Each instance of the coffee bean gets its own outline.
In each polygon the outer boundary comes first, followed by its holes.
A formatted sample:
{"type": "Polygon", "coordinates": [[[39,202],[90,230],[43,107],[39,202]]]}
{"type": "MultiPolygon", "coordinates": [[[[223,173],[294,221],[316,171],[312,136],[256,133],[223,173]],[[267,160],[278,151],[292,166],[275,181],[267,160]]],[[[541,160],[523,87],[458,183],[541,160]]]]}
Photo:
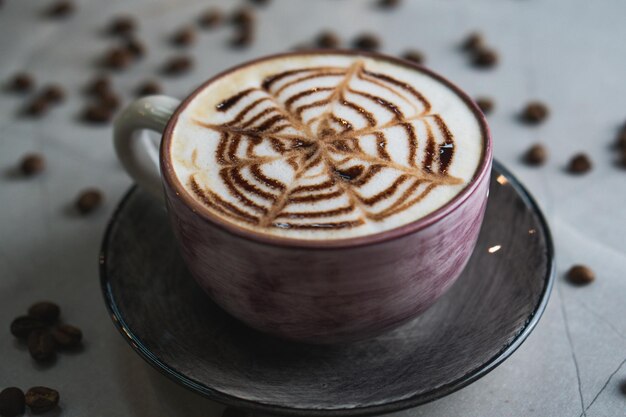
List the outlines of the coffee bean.
{"type": "Polygon", "coordinates": [[[37,330],[41,330],[45,328],[45,323],[39,320],[29,316],[20,316],[13,320],[10,326],[10,330],[12,334],[16,337],[20,339],[26,339],[33,331],[37,330]]]}
{"type": "Polygon", "coordinates": [[[222,417],[250,417],[251,413],[246,410],[240,408],[232,407],[226,407],[222,413],[222,417]]]}
{"type": "Polygon", "coordinates": [[[486,115],[492,112],[494,108],[494,102],[491,98],[487,97],[477,97],[475,101],[478,106],[485,115],[486,115]]]}
{"type": "Polygon", "coordinates": [[[108,109],[112,112],[118,109],[121,103],[121,100],[117,94],[112,91],[107,91],[97,97],[97,105],[108,109]]]}
{"type": "Polygon", "coordinates": [[[25,72],[21,72],[14,75],[8,84],[8,90],[16,92],[26,92],[31,91],[35,84],[33,77],[29,74],[25,72]]]}
{"type": "Polygon", "coordinates": [[[60,85],[52,84],[44,87],[41,93],[41,97],[42,97],[52,103],[59,103],[65,100],[66,94],[64,89],[60,85]]]}
{"type": "Polygon", "coordinates": [[[523,110],[521,116],[522,120],[530,124],[539,124],[546,120],[549,115],[549,111],[548,107],[544,104],[538,101],[530,101],[523,110]]]}
{"type": "Polygon", "coordinates": [[[301,51],[313,49],[313,46],[309,45],[310,44],[300,43],[302,44],[298,44],[292,47],[291,46],[291,50],[296,51],[301,51]]]}
{"type": "Polygon", "coordinates": [[[130,51],[126,48],[118,47],[114,47],[106,52],[103,60],[103,64],[110,69],[119,70],[127,68],[132,62],[133,56],[130,51]]]}
{"type": "Polygon", "coordinates": [[[46,329],[38,329],[31,332],[28,337],[27,342],[28,347],[31,357],[37,361],[48,361],[54,358],[56,354],[56,343],[50,332],[46,329]]]}
{"type": "Polygon", "coordinates": [[[619,151],[619,153],[618,162],[617,160],[618,166],[619,166],[626,169],[626,149],[623,149],[619,151]]]}
{"type": "Polygon", "coordinates": [[[253,42],[254,38],[254,33],[250,27],[243,27],[236,31],[230,42],[230,45],[235,48],[241,48],[249,46],[253,42]]]}
{"type": "Polygon", "coordinates": [[[42,97],[37,97],[28,104],[24,110],[24,113],[29,116],[35,117],[39,117],[44,115],[48,111],[49,107],[49,101],[42,97]]]}
{"type": "Polygon", "coordinates": [[[491,68],[497,65],[499,60],[498,54],[493,50],[486,47],[482,47],[474,51],[472,61],[473,65],[478,68],[491,68]]]}
{"type": "Polygon", "coordinates": [[[585,153],[580,153],[573,156],[570,161],[568,165],[568,172],[575,174],[584,174],[592,169],[592,163],[590,159],[585,153]]]}
{"type": "Polygon", "coordinates": [[[29,388],[25,395],[25,404],[35,413],[43,413],[52,410],[57,407],[60,399],[58,391],[50,388],[39,386],[29,388]]]}
{"type": "Polygon", "coordinates": [[[91,95],[95,95],[97,96],[109,91],[108,90],[111,88],[111,81],[109,77],[105,75],[100,75],[93,79],[88,85],[86,89],[86,92],[91,95]]]}
{"type": "Polygon", "coordinates": [[[524,156],[524,161],[529,165],[537,166],[544,164],[547,158],[547,150],[543,145],[539,144],[535,144],[528,149],[524,156]]]}
{"type": "Polygon", "coordinates": [[[193,61],[191,57],[183,55],[170,58],[164,65],[162,69],[162,73],[169,75],[180,75],[187,72],[191,69],[193,65],[193,61]]]}
{"type": "Polygon", "coordinates": [[[255,23],[255,15],[253,10],[247,7],[243,7],[236,10],[233,14],[230,19],[231,23],[237,26],[242,27],[248,27],[255,23]]]}
{"type": "Polygon", "coordinates": [[[22,159],[20,163],[20,170],[24,176],[32,176],[43,171],[45,168],[45,160],[43,156],[38,154],[26,154],[22,159]]]}
{"type": "Polygon", "coordinates": [[[161,85],[157,81],[153,80],[148,80],[140,84],[136,91],[138,96],[142,96],[160,94],[163,90],[161,85]]]}
{"type": "Polygon", "coordinates": [[[204,29],[210,29],[214,28],[220,24],[221,24],[223,20],[223,16],[220,10],[216,8],[208,9],[201,14],[197,21],[199,26],[204,29]]]}
{"type": "Polygon", "coordinates": [[[74,326],[64,324],[58,326],[52,330],[52,335],[55,340],[57,345],[62,348],[72,348],[77,346],[81,343],[82,337],[82,331],[78,328],[74,326]]]}
{"type": "Polygon", "coordinates": [[[63,1],[58,1],[54,3],[47,9],[46,14],[51,17],[58,18],[64,18],[72,14],[75,10],[75,6],[73,2],[66,0],[61,0],[63,1]]]}
{"type": "Polygon", "coordinates": [[[377,5],[381,8],[385,9],[389,9],[394,8],[400,5],[400,0],[379,0],[377,5]]]}
{"type": "Polygon", "coordinates": [[[25,410],[25,396],[22,390],[16,387],[10,387],[3,389],[0,393],[0,416],[7,417],[13,417],[24,414],[25,410]]]}
{"type": "Polygon", "coordinates": [[[86,189],[80,193],[76,202],[76,207],[78,211],[82,214],[87,214],[92,212],[100,206],[103,200],[103,196],[102,192],[96,189],[86,189]]]}
{"type": "Polygon", "coordinates": [[[626,128],[624,128],[618,135],[616,139],[615,146],[616,149],[621,150],[625,150],[626,152],[626,128]]]}
{"type": "Polygon", "coordinates": [[[485,44],[484,39],[482,34],[478,32],[471,32],[462,43],[462,49],[467,51],[472,52],[479,50],[483,48],[485,44]]]}
{"type": "Polygon", "coordinates": [[[316,46],[323,48],[338,48],[341,42],[337,34],[333,32],[329,31],[322,32],[316,37],[315,42],[316,46]]]}
{"type": "Polygon", "coordinates": [[[130,16],[117,16],[110,22],[108,30],[110,34],[115,35],[126,36],[133,32],[137,30],[137,23],[134,17],[130,16]]]}
{"type": "Polygon", "coordinates": [[[146,53],[147,48],[146,48],[145,44],[136,38],[130,37],[125,40],[125,47],[130,54],[135,58],[139,58],[143,57],[146,53]]]}
{"type": "Polygon", "coordinates": [[[90,123],[102,124],[111,121],[113,114],[112,110],[108,107],[104,105],[100,104],[91,104],[86,107],[83,112],[82,117],[83,120],[90,123]]]}
{"type": "Polygon", "coordinates": [[[413,49],[405,52],[402,56],[402,58],[418,64],[422,64],[424,61],[424,54],[420,51],[413,49]]]}
{"type": "Polygon", "coordinates": [[[28,315],[32,317],[40,320],[45,322],[49,324],[53,324],[59,319],[60,313],[60,307],[56,304],[52,302],[48,301],[42,301],[34,304],[29,307],[28,311],[28,315]]]}
{"type": "Polygon", "coordinates": [[[191,27],[186,27],[179,30],[172,36],[171,41],[174,45],[183,47],[188,46],[196,42],[196,35],[195,30],[191,27]]]}
{"type": "Polygon", "coordinates": [[[356,49],[371,51],[369,50],[376,50],[380,48],[381,44],[380,39],[376,35],[369,33],[364,33],[357,36],[353,41],[353,47],[356,49]]]}
{"type": "Polygon", "coordinates": [[[248,0],[249,2],[258,6],[265,6],[270,3],[270,0],[248,0]]]}
{"type": "Polygon", "coordinates": [[[579,285],[583,285],[591,283],[595,280],[595,275],[593,271],[587,266],[583,265],[574,265],[568,270],[567,275],[568,280],[573,283],[579,285]]]}

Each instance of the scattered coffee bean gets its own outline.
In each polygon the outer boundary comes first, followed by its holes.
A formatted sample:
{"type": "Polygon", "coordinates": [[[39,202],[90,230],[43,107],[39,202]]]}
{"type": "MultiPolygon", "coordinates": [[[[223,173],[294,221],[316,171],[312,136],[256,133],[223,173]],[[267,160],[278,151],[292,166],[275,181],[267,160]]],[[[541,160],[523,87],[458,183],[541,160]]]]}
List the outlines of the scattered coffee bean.
{"type": "Polygon", "coordinates": [[[52,302],[48,301],[43,301],[32,304],[28,310],[28,315],[49,324],[53,324],[59,319],[60,313],[60,307],[56,304],[52,302]]]}
{"type": "Polygon", "coordinates": [[[121,101],[118,95],[112,91],[107,91],[97,97],[97,105],[107,108],[111,111],[115,111],[120,107],[121,101]]]}
{"type": "Polygon", "coordinates": [[[255,18],[254,11],[247,7],[243,7],[236,10],[231,17],[230,21],[235,25],[240,27],[244,26],[246,27],[250,26],[255,23],[255,18]]]}
{"type": "Polygon", "coordinates": [[[96,189],[86,189],[80,193],[76,202],[75,205],[78,211],[82,214],[88,214],[92,212],[98,208],[101,204],[103,200],[103,196],[102,192],[96,189]]]}
{"type": "Polygon", "coordinates": [[[135,58],[143,57],[146,53],[147,48],[146,48],[145,44],[136,38],[130,37],[125,40],[125,47],[130,54],[135,58]]]}
{"type": "Polygon", "coordinates": [[[400,0],[379,0],[377,5],[381,8],[385,9],[389,9],[394,8],[400,5],[400,0]]]}
{"type": "Polygon", "coordinates": [[[25,410],[25,396],[22,390],[16,387],[10,387],[3,389],[0,393],[0,416],[7,417],[13,417],[24,414],[25,410]]]}
{"type": "Polygon", "coordinates": [[[137,26],[136,20],[131,16],[117,16],[110,22],[109,27],[109,33],[113,35],[127,36],[136,30],[137,26]]]}
{"type": "Polygon", "coordinates": [[[486,47],[482,47],[474,51],[472,61],[473,65],[478,68],[491,68],[497,65],[499,60],[498,54],[493,50],[486,47]]]}
{"type": "Polygon", "coordinates": [[[10,330],[12,334],[16,337],[20,339],[26,339],[33,331],[37,330],[41,330],[45,328],[45,323],[39,320],[29,316],[20,316],[13,320],[10,326],[10,330]]]}
{"type": "Polygon", "coordinates": [[[250,417],[251,413],[246,410],[240,408],[234,407],[226,407],[222,413],[222,417],[250,417]]]}
{"type": "Polygon", "coordinates": [[[568,167],[568,172],[575,174],[584,174],[592,169],[592,163],[590,159],[585,153],[580,153],[573,156],[570,161],[568,167]]]}
{"type": "Polygon", "coordinates": [[[524,156],[524,161],[529,165],[536,166],[543,165],[547,158],[547,150],[543,145],[539,144],[533,144],[527,151],[524,156]]]}
{"type": "Polygon", "coordinates": [[[316,38],[315,41],[316,46],[323,48],[338,48],[341,42],[338,36],[334,32],[328,31],[321,32],[316,38]]]}
{"type": "Polygon", "coordinates": [[[138,96],[142,96],[158,94],[162,93],[163,90],[161,85],[157,81],[153,80],[148,80],[140,84],[136,91],[138,96]]]}
{"type": "Polygon", "coordinates": [[[495,107],[494,102],[491,98],[487,97],[477,97],[475,101],[478,106],[485,115],[486,115],[492,112],[494,108],[495,107]]]}
{"type": "Polygon", "coordinates": [[[111,121],[113,114],[112,110],[106,106],[101,104],[89,104],[83,112],[82,117],[83,120],[90,123],[101,124],[107,123],[111,121]]]}
{"type": "Polygon", "coordinates": [[[482,34],[478,32],[471,32],[467,37],[462,44],[462,49],[467,51],[472,52],[482,49],[485,45],[484,39],[482,34]]]}
{"type": "Polygon", "coordinates": [[[230,45],[235,48],[241,48],[249,46],[254,40],[254,35],[251,27],[243,27],[236,31],[230,42],[230,45]]]}
{"type": "Polygon", "coordinates": [[[522,120],[530,124],[539,124],[543,122],[549,116],[549,112],[548,107],[544,104],[540,102],[536,101],[530,101],[523,110],[521,116],[522,120]]]}
{"type": "Polygon", "coordinates": [[[300,43],[302,44],[298,44],[292,47],[291,46],[291,50],[296,51],[300,51],[313,49],[313,46],[309,45],[310,44],[300,43]]]}
{"type": "Polygon", "coordinates": [[[621,168],[625,168],[626,170],[626,149],[624,149],[619,151],[619,157],[617,163],[621,168]]]}
{"type": "Polygon", "coordinates": [[[111,81],[109,77],[105,75],[101,75],[93,79],[87,86],[86,91],[88,94],[98,96],[106,92],[111,88],[111,81]]]}
{"type": "Polygon", "coordinates": [[[44,98],[39,96],[35,98],[28,104],[24,110],[24,113],[29,116],[36,117],[43,116],[48,111],[49,107],[49,102],[44,98]]]}
{"type": "Polygon", "coordinates": [[[106,52],[103,60],[103,64],[110,69],[119,70],[127,68],[132,62],[133,56],[130,51],[126,48],[120,47],[114,47],[106,52]]]}
{"type": "Polygon", "coordinates": [[[215,8],[210,8],[203,12],[198,19],[198,24],[201,28],[206,29],[210,29],[215,27],[222,23],[223,19],[223,16],[219,9],[215,8]]]}
{"type": "Polygon", "coordinates": [[[412,49],[405,52],[402,56],[402,58],[418,64],[422,64],[424,61],[424,54],[420,51],[412,49]]]}
{"type": "Polygon", "coordinates": [[[626,151],[626,128],[623,128],[616,138],[615,147],[616,149],[626,151]]]}
{"type": "Polygon", "coordinates": [[[265,6],[270,3],[270,0],[247,0],[251,3],[260,6],[265,6]]]}
{"type": "Polygon", "coordinates": [[[25,395],[25,404],[35,413],[43,413],[52,410],[57,407],[60,399],[59,393],[55,390],[50,388],[39,386],[29,388],[25,395]]]}
{"type": "Polygon", "coordinates": [[[46,14],[51,17],[58,18],[64,18],[70,15],[75,11],[75,7],[73,2],[66,0],[61,0],[63,1],[58,1],[54,3],[47,9],[46,14]]]}
{"type": "Polygon", "coordinates": [[[45,169],[45,160],[42,155],[36,154],[26,154],[22,159],[19,166],[21,171],[24,176],[32,176],[41,172],[45,169]]]}
{"type": "Polygon", "coordinates": [[[77,346],[81,343],[82,337],[82,331],[78,328],[74,326],[64,324],[58,326],[52,330],[52,335],[56,342],[57,346],[64,348],[72,348],[77,346]]]}
{"type": "Polygon", "coordinates": [[[33,77],[29,74],[25,72],[21,72],[14,75],[8,84],[8,89],[15,92],[28,92],[34,87],[35,83],[33,77]]]}
{"type": "Polygon", "coordinates": [[[162,72],[168,75],[180,75],[187,72],[192,68],[193,64],[192,58],[188,56],[183,55],[181,56],[176,56],[169,59],[164,65],[162,69],[162,72]]]}
{"type": "Polygon", "coordinates": [[[592,283],[595,279],[595,275],[593,271],[587,266],[583,265],[574,265],[569,269],[567,273],[567,277],[569,281],[575,284],[582,285],[592,283]]]}
{"type": "Polygon", "coordinates": [[[191,44],[195,43],[196,39],[196,34],[195,30],[191,27],[186,27],[179,30],[172,36],[171,41],[174,45],[182,47],[191,45],[191,44]]]}
{"type": "Polygon", "coordinates": [[[66,94],[64,89],[60,85],[52,84],[44,87],[41,93],[41,97],[42,97],[52,103],[61,103],[65,98],[66,94]]]}
{"type": "Polygon", "coordinates": [[[51,333],[46,329],[38,329],[31,332],[28,337],[27,342],[28,347],[31,357],[37,361],[48,361],[54,358],[56,354],[56,343],[51,333]]]}
{"type": "Polygon", "coordinates": [[[359,35],[354,39],[353,44],[353,48],[357,49],[370,51],[368,50],[376,50],[380,48],[381,44],[380,39],[376,35],[369,33],[364,33],[359,35]]]}

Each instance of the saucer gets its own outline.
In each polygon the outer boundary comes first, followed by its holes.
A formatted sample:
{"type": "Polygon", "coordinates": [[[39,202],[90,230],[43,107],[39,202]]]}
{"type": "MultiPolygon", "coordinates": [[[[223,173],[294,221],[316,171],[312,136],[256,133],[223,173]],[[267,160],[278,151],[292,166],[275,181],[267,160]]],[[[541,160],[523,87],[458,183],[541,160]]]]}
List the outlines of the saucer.
{"type": "Polygon", "coordinates": [[[415,406],[447,395],[475,381],[495,368],[517,349],[534,328],[545,308],[554,279],[554,252],[548,227],[536,203],[519,182],[500,163],[494,162],[487,210],[476,248],[465,270],[450,290],[432,307],[416,319],[395,330],[373,339],[344,345],[314,346],[285,341],[252,330],[228,315],[209,300],[188,273],[178,252],[165,210],[157,201],[138,188],[133,188],[126,194],[112,218],[104,238],[100,260],[101,283],[106,304],[115,325],[132,348],[150,364],[169,377],[196,392],[221,403],[276,414],[333,416],[379,414],[415,406]]]}

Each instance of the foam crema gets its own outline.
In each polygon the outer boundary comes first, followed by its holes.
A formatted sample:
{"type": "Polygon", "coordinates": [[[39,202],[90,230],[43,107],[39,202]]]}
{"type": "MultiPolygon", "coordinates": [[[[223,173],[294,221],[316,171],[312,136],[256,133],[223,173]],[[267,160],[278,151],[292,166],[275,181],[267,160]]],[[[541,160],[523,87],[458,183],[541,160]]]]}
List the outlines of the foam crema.
{"type": "Polygon", "coordinates": [[[417,220],[444,205],[465,188],[477,171],[483,152],[484,134],[476,114],[457,93],[441,81],[413,67],[379,58],[340,54],[308,54],[304,53],[261,60],[218,77],[197,94],[180,114],[172,132],[170,152],[174,173],[186,192],[211,215],[243,228],[267,235],[310,240],[347,238],[379,233],[417,220]]]}

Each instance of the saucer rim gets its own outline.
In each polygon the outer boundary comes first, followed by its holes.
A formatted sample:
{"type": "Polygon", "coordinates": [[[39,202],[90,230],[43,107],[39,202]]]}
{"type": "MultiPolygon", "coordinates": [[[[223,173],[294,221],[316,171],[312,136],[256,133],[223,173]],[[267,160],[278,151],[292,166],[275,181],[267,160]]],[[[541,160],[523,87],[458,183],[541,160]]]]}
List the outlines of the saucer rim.
{"type": "Polygon", "coordinates": [[[99,257],[99,266],[100,284],[106,306],[115,327],[135,352],[158,371],[179,384],[209,399],[225,405],[281,415],[302,416],[365,416],[389,413],[415,407],[442,398],[467,386],[483,377],[500,365],[520,347],[534,329],[545,311],[555,280],[555,252],[551,232],[544,215],[535,199],[516,177],[498,161],[493,159],[492,175],[504,177],[524,202],[535,214],[545,240],[547,261],[546,275],[543,280],[544,285],[537,303],[514,338],[487,361],[453,381],[434,388],[429,391],[395,401],[359,407],[331,408],[300,408],[275,405],[253,400],[238,398],[202,384],[174,369],[154,355],[133,332],[126,323],[115,301],[107,272],[107,263],[110,237],[126,204],[138,189],[137,185],[132,185],[119,202],[108,223],[102,242],[99,257]]]}

